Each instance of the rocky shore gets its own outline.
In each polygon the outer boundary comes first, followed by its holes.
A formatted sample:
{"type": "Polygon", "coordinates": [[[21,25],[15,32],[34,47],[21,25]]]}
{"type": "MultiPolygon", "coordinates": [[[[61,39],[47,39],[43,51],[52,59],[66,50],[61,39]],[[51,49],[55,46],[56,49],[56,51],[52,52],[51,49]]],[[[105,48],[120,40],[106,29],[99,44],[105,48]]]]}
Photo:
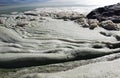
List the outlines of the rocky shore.
{"type": "MultiPolygon", "coordinates": [[[[90,17],[92,12],[86,16],[86,15],[80,13],[75,10],[55,9],[56,8],[51,9],[47,9],[39,8],[41,9],[36,9],[31,11],[27,11],[22,13],[19,13],[15,12],[11,14],[4,14],[0,15],[0,69],[1,67],[0,72],[1,77],[0,78],[105,78],[119,78],[120,76],[119,65],[120,59],[119,61],[120,56],[119,51],[120,53],[120,24],[118,21],[117,23],[110,19],[106,20],[101,20],[97,18],[94,18],[90,17]]],[[[109,7],[113,7],[113,5],[109,7]]],[[[120,4],[115,5],[116,6],[120,4]]]]}

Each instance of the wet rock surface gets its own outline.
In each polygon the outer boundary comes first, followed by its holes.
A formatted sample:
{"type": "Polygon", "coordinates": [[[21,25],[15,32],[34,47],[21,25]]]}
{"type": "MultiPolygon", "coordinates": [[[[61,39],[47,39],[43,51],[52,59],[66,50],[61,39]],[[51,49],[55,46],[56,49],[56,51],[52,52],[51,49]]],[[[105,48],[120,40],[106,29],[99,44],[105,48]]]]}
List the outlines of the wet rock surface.
{"type": "MultiPolygon", "coordinates": [[[[69,78],[84,78],[86,77],[91,78],[95,78],[99,76],[100,75],[94,72],[99,72],[105,68],[102,66],[106,66],[106,69],[100,78],[106,77],[107,78],[112,77],[110,78],[116,77],[109,74],[109,73],[113,73],[112,68],[109,70],[110,64],[115,66],[116,67],[111,67],[117,70],[120,56],[119,51],[120,53],[120,38],[119,23],[116,24],[109,20],[101,22],[100,22],[96,19],[88,19],[82,14],[72,11],[59,10],[59,9],[55,11],[51,10],[50,11],[41,9],[36,9],[36,10],[20,13],[9,15],[2,15],[0,18],[3,22],[0,26],[0,72],[1,78],[42,78],[40,77],[50,78],[54,77],[55,78],[64,78],[62,77],[69,78]],[[78,75],[68,75],[68,71],[70,73],[75,73],[78,75]],[[86,74],[84,72],[95,74],[94,76],[89,74],[86,74]],[[91,68],[90,71],[89,71],[85,69],[91,68]],[[102,69],[96,70],[98,67],[102,69]],[[66,71],[64,72],[60,72],[57,71],[66,71]],[[79,67],[75,69],[72,69],[76,67],[79,67]],[[43,74],[45,73],[49,73],[51,74],[43,74]],[[84,74],[82,75],[78,73],[82,73],[84,74]],[[52,73],[53,72],[57,72],[59,73],[52,73]],[[92,71],[92,69],[94,70],[96,71],[92,71]],[[84,71],[83,73],[82,71],[83,69],[84,71]],[[109,61],[111,62],[106,62],[109,61]],[[103,63],[98,63],[101,62],[103,63]],[[93,68],[90,67],[92,66],[93,68]]],[[[114,74],[119,76],[117,71],[116,70],[117,74],[114,74]]]]}

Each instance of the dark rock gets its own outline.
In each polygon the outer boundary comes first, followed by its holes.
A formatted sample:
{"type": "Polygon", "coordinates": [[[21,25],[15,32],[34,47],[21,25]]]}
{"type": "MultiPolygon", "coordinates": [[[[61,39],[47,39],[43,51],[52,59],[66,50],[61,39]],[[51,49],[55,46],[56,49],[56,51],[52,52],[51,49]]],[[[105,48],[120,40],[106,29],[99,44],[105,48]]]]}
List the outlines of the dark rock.
{"type": "Polygon", "coordinates": [[[116,35],[115,37],[119,42],[120,40],[120,36],[118,35],[116,35]]]}
{"type": "Polygon", "coordinates": [[[111,33],[107,33],[102,31],[99,33],[107,37],[111,37],[113,35],[111,33]]]}
{"type": "Polygon", "coordinates": [[[89,13],[87,16],[88,19],[98,19],[100,21],[110,20],[114,22],[115,23],[120,23],[120,3],[117,4],[108,6],[98,8],[89,13]]]}
{"type": "Polygon", "coordinates": [[[120,43],[109,43],[108,42],[107,47],[111,49],[120,48],[120,43]]]}

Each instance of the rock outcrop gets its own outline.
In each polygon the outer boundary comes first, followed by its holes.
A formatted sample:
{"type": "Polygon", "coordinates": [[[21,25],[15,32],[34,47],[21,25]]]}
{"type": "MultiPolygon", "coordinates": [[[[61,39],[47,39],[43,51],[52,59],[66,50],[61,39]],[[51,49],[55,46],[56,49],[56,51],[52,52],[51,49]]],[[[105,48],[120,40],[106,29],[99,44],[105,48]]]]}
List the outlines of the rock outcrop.
{"type": "MultiPolygon", "coordinates": [[[[22,15],[9,15],[9,17],[5,20],[5,24],[0,26],[0,40],[1,44],[0,51],[0,67],[3,68],[10,68],[23,67],[41,65],[54,63],[70,61],[85,59],[89,59],[98,57],[110,54],[117,53],[120,51],[120,49],[118,49],[120,45],[118,41],[120,36],[115,34],[116,35],[110,37],[104,36],[106,35],[100,33],[101,30],[97,31],[87,29],[83,28],[83,27],[92,28],[90,29],[97,27],[99,24],[98,20],[91,19],[88,20],[85,16],[73,21],[78,21],[79,25],[75,23],[72,21],[66,21],[45,17],[29,15],[24,15],[20,14],[22,15]],[[30,19],[36,18],[36,21],[30,21],[30,19]],[[25,17],[24,19],[22,18],[17,18],[20,17],[25,17]],[[112,41],[116,42],[114,45],[112,41]],[[44,20],[43,22],[38,22],[41,21],[44,20]],[[15,44],[19,45],[21,46],[15,46],[17,45],[15,44]],[[81,24],[82,27],[80,27],[81,24]]],[[[116,31],[116,32],[120,33],[117,31],[116,31]]],[[[106,34],[108,33],[107,31],[106,34]]]]}
{"type": "Polygon", "coordinates": [[[98,8],[94,10],[87,15],[87,18],[92,19],[98,19],[100,21],[110,20],[114,22],[115,23],[120,23],[120,3],[117,4],[108,6],[98,8]]]}
{"type": "Polygon", "coordinates": [[[71,11],[71,12],[63,10],[58,11],[58,9],[53,11],[53,7],[52,11],[40,9],[31,11],[24,12],[24,13],[8,15],[1,15],[0,19],[4,22],[0,24],[0,78],[40,78],[43,76],[47,76],[44,78],[99,78],[105,78],[103,77],[110,78],[119,78],[119,70],[120,56],[120,31],[109,31],[112,30],[118,30],[120,26],[120,24],[114,23],[110,20],[100,22],[96,19],[89,19],[83,16],[82,14],[71,11]],[[41,73],[46,73],[44,72],[48,72],[51,74],[43,74],[41,73]],[[48,70],[46,69],[46,65],[49,65],[48,70]],[[62,71],[66,71],[62,73],[57,70],[62,71]],[[38,67],[43,66],[43,69],[38,67]],[[56,73],[51,73],[54,72],[58,72],[58,74],[56,73]],[[8,69],[8,68],[13,68],[9,70],[8,69]],[[110,61],[111,62],[106,62],[106,61],[110,61]],[[115,71],[112,70],[115,69],[115,71]],[[36,76],[33,75],[36,74],[36,76]],[[112,75],[115,74],[115,76],[112,75]],[[90,30],[93,29],[95,30],[90,30]],[[103,63],[98,63],[101,62],[103,63]],[[77,67],[79,68],[74,68],[77,67]]]}

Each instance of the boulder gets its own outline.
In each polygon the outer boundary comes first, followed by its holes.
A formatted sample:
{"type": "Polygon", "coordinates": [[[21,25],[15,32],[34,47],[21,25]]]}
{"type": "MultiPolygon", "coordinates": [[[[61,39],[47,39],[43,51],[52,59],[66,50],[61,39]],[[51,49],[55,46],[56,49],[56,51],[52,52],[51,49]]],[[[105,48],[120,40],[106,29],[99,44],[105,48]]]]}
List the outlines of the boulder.
{"type": "Polygon", "coordinates": [[[90,26],[90,29],[93,29],[99,26],[99,21],[96,19],[89,19],[88,22],[90,26]]]}
{"type": "Polygon", "coordinates": [[[98,8],[90,12],[87,16],[88,19],[98,19],[100,21],[110,20],[114,22],[115,23],[120,23],[120,3],[116,4],[103,7],[98,8]]]}
{"type": "Polygon", "coordinates": [[[107,30],[119,30],[118,26],[110,20],[106,20],[108,21],[102,21],[100,24],[100,26],[107,30]]]}
{"type": "Polygon", "coordinates": [[[88,21],[89,20],[85,18],[81,18],[74,21],[76,22],[81,25],[82,25],[82,27],[88,28],[89,26],[88,21]]]}

